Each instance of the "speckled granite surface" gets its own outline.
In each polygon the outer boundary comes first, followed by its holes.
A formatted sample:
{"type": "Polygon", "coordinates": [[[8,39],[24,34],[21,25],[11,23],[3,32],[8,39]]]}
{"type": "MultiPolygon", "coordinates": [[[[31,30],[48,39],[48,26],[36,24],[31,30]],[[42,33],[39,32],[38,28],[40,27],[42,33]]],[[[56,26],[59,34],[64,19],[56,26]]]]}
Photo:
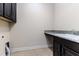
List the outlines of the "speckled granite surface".
{"type": "Polygon", "coordinates": [[[79,35],[79,31],[72,31],[60,30],[45,30],[45,32],[49,32],[60,33],[67,34],[65,33],[70,34],[79,35]]]}

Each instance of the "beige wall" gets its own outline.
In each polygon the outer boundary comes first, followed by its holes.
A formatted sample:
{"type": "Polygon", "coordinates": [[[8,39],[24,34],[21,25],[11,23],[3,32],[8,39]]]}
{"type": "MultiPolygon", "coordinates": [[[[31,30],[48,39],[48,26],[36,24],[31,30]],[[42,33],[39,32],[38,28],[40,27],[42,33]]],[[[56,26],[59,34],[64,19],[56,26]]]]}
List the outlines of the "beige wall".
{"type": "Polygon", "coordinates": [[[9,41],[9,23],[2,20],[0,20],[0,56],[4,56],[5,54],[5,42],[9,41]],[[3,34],[4,38],[2,40],[2,36],[3,34]]]}
{"type": "Polygon", "coordinates": [[[0,32],[9,32],[9,23],[2,20],[0,20],[0,32]]]}
{"type": "Polygon", "coordinates": [[[14,51],[14,49],[17,50],[15,49],[19,50],[16,48],[20,48],[23,47],[24,49],[28,49],[28,47],[32,47],[33,49],[33,47],[46,46],[47,44],[46,39],[44,35],[44,30],[54,30],[52,29],[59,30],[79,30],[79,4],[75,4],[69,3],[71,4],[67,3],[63,3],[61,4],[17,4],[17,22],[11,29],[11,33],[10,31],[11,35],[11,41],[10,39],[11,47],[14,51]]]}
{"type": "Polygon", "coordinates": [[[17,23],[12,27],[11,32],[11,40],[10,41],[12,50],[13,49],[20,48],[24,48],[24,47],[28,49],[28,47],[32,48],[35,47],[39,47],[40,45],[40,47],[44,46],[48,46],[47,45],[46,39],[44,34],[44,30],[52,30],[53,28],[53,15],[54,17],[53,13],[54,15],[53,6],[55,5],[51,4],[19,4],[18,2],[17,7],[17,23]]]}
{"type": "Polygon", "coordinates": [[[72,4],[70,3],[71,4],[65,3],[61,4],[55,4],[55,9],[54,7],[55,15],[54,28],[54,29],[59,30],[78,30],[79,32],[79,4],[75,3],[72,4]]]}

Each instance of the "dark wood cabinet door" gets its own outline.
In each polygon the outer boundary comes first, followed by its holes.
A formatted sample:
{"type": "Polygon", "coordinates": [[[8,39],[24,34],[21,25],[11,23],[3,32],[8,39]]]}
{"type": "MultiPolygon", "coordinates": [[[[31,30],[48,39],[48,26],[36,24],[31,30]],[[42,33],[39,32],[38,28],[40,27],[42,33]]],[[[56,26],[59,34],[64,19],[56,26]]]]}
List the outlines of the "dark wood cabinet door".
{"type": "Polygon", "coordinates": [[[63,49],[63,56],[79,56],[79,53],[76,52],[72,50],[71,49],[64,46],[63,49]]]}
{"type": "Polygon", "coordinates": [[[6,3],[2,4],[4,5],[3,9],[4,8],[3,16],[9,19],[11,19],[11,14],[12,16],[11,9],[11,3],[6,3]]]}
{"type": "Polygon", "coordinates": [[[9,19],[10,20],[14,22],[16,22],[16,3],[3,3],[3,15],[4,17],[9,19]]]}
{"type": "Polygon", "coordinates": [[[12,3],[11,6],[11,17],[12,21],[16,22],[16,3],[12,3]]]}
{"type": "Polygon", "coordinates": [[[57,42],[54,40],[53,43],[53,55],[56,56],[60,56],[61,54],[61,45],[57,42]]]}
{"type": "Polygon", "coordinates": [[[0,16],[3,16],[3,3],[0,3],[0,16]]]}

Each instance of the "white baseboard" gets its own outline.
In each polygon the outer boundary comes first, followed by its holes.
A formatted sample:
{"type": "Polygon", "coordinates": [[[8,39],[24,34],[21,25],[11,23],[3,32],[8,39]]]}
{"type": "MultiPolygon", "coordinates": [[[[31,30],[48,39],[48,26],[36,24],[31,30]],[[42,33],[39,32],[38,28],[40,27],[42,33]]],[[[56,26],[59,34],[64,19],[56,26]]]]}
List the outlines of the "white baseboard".
{"type": "MultiPolygon", "coordinates": [[[[49,45],[43,45],[41,46],[36,46],[30,47],[26,47],[14,48],[12,49],[12,53],[18,51],[29,50],[41,48],[47,48],[48,46],[49,45]]],[[[49,46],[50,47],[52,47],[52,45],[49,46]]]]}

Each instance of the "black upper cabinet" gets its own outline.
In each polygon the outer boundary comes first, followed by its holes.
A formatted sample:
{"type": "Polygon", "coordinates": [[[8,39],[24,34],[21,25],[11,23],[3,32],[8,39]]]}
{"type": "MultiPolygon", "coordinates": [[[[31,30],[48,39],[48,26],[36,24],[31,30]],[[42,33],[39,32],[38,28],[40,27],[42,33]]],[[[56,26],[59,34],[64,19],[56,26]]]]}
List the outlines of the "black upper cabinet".
{"type": "Polygon", "coordinates": [[[0,16],[3,16],[5,20],[6,17],[7,21],[13,22],[16,22],[16,3],[0,3],[0,16]]]}
{"type": "Polygon", "coordinates": [[[11,3],[4,3],[3,5],[4,7],[2,8],[4,8],[3,12],[3,16],[7,18],[11,19],[11,3]]]}
{"type": "Polygon", "coordinates": [[[12,15],[11,13],[11,18],[15,23],[16,21],[16,3],[12,3],[11,6],[13,7],[11,9],[12,13],[11,11],[12,15]]]}
{"type": "Polygon", "coordinates": [[[3,16],[3,3],[0,3],[0,16],[3,16]]]}

